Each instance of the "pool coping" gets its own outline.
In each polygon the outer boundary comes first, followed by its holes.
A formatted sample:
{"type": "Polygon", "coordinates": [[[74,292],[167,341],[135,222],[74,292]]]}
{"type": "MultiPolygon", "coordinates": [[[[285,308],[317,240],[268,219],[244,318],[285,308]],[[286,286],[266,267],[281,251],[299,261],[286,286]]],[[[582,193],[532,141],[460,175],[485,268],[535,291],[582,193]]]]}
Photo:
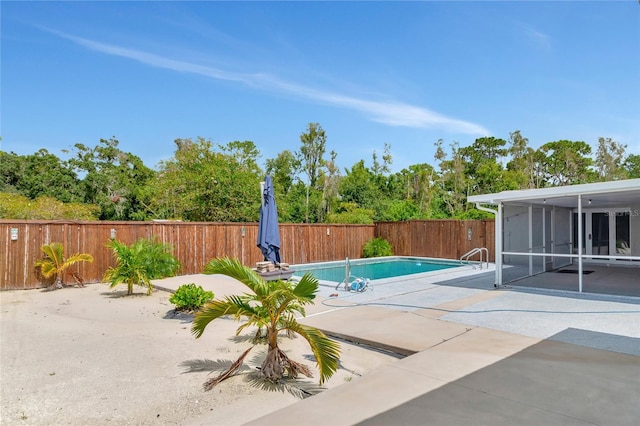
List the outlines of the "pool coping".
{"type": "MultiPolygon", "coordinates": [[[[471,261],[463,263],[458,260],[416,256],[384,256],[382,257],[366,258],[348,259],[348,261],[367,264],[374,263],[386,260],[401,259],[413,259],[427,261],[438,264],[442,264],[451,265],[452,267],[437,270],[377,279],[370,279],[371,285],[383,285],[405,280],[410,279],[421,279],[439,276],[440,275],[451,274],[472,269],[478,271],[486,272],[493,269],[490,266],[489,269],[482,269],[483,262],[471,261]],[[459,263],[459,265],[454,266],[452,265],[459,263]]],[[[300,277],[296,274],[301,266],[331,265],[340,266],[344,265],[344,260],[335,261],[317,262],[293,265],[290,267],[296,271],[292,278],[299,279],[300,277]]],[[[338,288],[344,281],[340,282],[325,280],[319,280],[319,285],[326,287],[331,287],[338,288]]]]}

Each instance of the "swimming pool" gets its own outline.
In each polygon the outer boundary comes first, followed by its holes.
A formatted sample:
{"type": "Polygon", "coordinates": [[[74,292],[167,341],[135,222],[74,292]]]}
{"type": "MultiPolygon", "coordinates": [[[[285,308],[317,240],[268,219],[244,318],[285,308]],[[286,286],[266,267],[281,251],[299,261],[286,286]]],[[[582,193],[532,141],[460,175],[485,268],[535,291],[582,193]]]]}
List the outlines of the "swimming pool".
{"type": "MultiPolygon", "coordinates": [[[[425,273],[461,267],[460,261],[413,257],[384,257],[365,259],[349,260],[352,277],[359,277],[377,280],[425,273]]],[[[337,261],[291,266],[295,271],[294,276],[301,277],[306,273],[310,272],[321,281],[328,281],[334,283],[344,282],[346,273],[345,268],[345,261],[337,261]]]]}

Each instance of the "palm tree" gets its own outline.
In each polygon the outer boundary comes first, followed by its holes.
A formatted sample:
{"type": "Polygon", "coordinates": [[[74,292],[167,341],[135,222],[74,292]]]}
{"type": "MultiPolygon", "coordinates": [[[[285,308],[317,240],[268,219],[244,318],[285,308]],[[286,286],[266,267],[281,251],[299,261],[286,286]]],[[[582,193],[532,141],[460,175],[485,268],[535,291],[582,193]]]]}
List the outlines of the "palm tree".
{"type": "Polygon", "coordinates": [[[103,277],[103,281],[108,282],[111,288],[121,284],[127,284],[127,295],[133,295],[133,284],[147,287],[147,295],[151,294],[153,290],[152,280],[174,275],[180,268],[180,264],[173,256],[169,245],[141,238],[129,246],[117,240],[111,240],[106,246],[111,249],[116,260],[116,266],[108,268],[103,277]]]}
{"type": "MultiPolygon", "coordinates": [[[[79,262],[87,261],[88,262],[93,262],[93,257],[89,254],[77,253],[67,258],[64,257],[64,248],[62,244],[57,242],[43,245],[41,249],[45,255],[45,257],[35,262],[35,267],[40,268],[40,272],[44,278],[50,278],[55,276],[55,281],[48,289],[62,288],[64,285],[64,276],[68,268],[79,262]]],[[[82,286],[82,279],[76,272],[71,272],[71,274],[78,284],[82,286]]]]}
{"type": "MultiPolygon", "coordinates": [[[[223,301],[215,299],[207,304],[195,315],[191,331],[197,338],[201,337],[207,325],[215,319],[228,315],[234,316],[236,320],[243,323],[236,330],[236,336],[249,326],[259,327],[253,343],[267,342],[268,350],[260,370],[260,375],[267,380],[278,383],[288,377],[295,378],[301,373],[308,377],[312,377],[310,369],[306,366],[290,359],[278,346],[278,336],[280,332],[298,334],[307,340],[315,357],[320,374],[320,385],[337,371],[341,346],[329,338],[320,330],[296,322],[295,313],[305,315],[304,305],[312,304],[318,289],[318,280],[310,274],[305,274],[296,285],[286,281],[279,280],[267,282],[254,271],[242,265],[237,259],[219,258],[211,261],[204,268],[204,274],[221,274],[234,278],[249,288],[253,294],[226,296],[223,301]],[[266,330],[266,335],[261,339],[263,330],[266,330]]],[[[250,348],[223,374],[205,383],[205,389],[209,390],[218,383],[230,376],[241,366],[244,358],[255,345],[250,348]]]]}

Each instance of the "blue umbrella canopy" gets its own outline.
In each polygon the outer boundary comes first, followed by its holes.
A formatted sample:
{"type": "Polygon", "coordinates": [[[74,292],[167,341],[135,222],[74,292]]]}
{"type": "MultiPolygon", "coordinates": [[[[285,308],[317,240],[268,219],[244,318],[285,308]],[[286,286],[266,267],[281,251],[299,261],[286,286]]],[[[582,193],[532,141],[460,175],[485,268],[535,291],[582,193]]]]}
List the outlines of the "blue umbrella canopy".
{"type": "Polygon", "coordinates": [[[263,254],[265,261],[270,261],[274,263],[280,263],[280,239],[278,221],[278,216],[271,176],[266,176],[264,181],[263,198],[260,210],[260,215],[257,244],[263,254]]]}

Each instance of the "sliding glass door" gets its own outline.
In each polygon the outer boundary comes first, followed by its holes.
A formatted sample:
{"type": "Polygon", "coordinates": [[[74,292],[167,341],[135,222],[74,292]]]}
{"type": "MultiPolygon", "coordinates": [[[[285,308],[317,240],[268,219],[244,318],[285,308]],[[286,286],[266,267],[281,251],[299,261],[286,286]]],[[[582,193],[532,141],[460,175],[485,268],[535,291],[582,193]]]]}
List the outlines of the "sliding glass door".
{"type": "MultiPolygon", "coordinates": [[[[630,211],[627,209],[613,209],[605,211],[597,210],[587,211],[583,213],[583,240],[582,253],[588,256],[595,256],[589,260],[604,262],[609,262],[617,260],[615,259],[604,259],[596,257],[598,256],[614,256],[622,258],[631,254],[630,249],[630,211]]],[[[578,253],[577,243],[578,239],[577,213],[573,213],[573,239],[574,253],[578,253]]]]}

